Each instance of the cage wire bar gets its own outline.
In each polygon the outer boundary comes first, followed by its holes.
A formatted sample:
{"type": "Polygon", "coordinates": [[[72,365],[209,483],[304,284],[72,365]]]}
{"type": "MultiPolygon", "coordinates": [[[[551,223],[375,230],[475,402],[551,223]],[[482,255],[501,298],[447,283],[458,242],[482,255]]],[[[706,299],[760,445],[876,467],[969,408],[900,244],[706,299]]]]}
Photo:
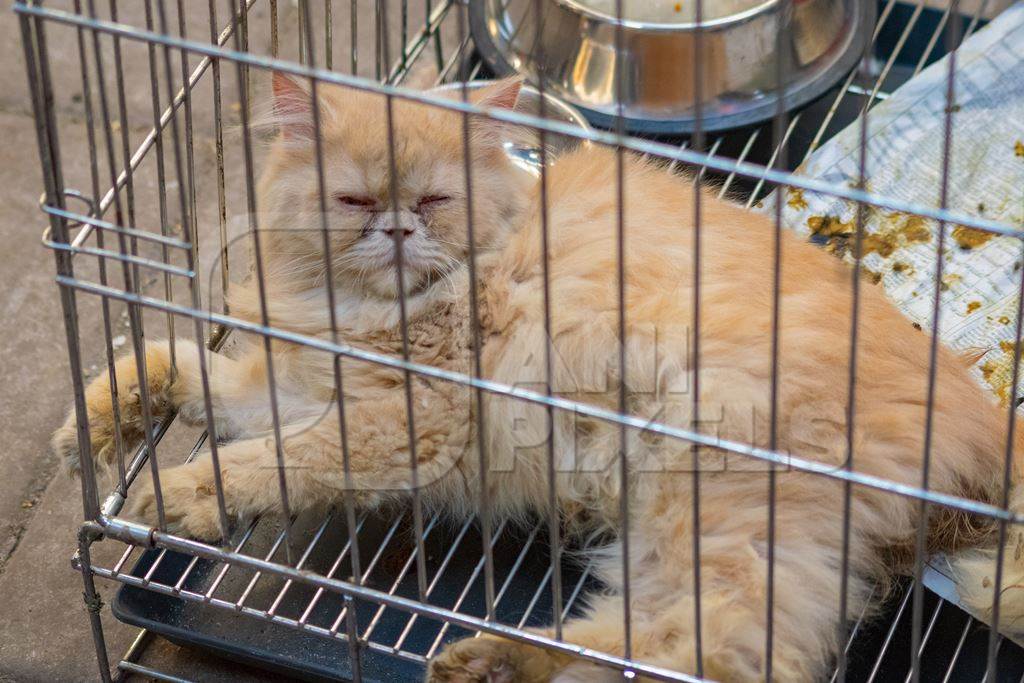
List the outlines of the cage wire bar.
{"type": "MultiPolygon", "coordinates": [[[[924,460],[919,487],[856,472],[854,442],[860,272],[866,211],[873,206],[934,219],[940,224],[932,329],[937,329],[945,231],[954,224],[1020,239],[1024,232],[1008,224],[948,209],[957,45],[981,26],[989,0],[964,17],[955,0],[944,7],[911,73],[916,75],[939,54],[940,39],[949,58],[941,195],[934,206],[869,192],[867,154],[870,106],[887,98],[894,67],[926,13],[925,0],[909,3],[910,17],[898,19],[897,0],[883,0],[860,65],[821,101],[827,105],[806,147],[793,150],[793,135],[810,110],[788,111],[781,96],[771,123],[738,133],[710,135],[703,131],[698,78],[696,131],[683,143],[626,136],[621,91],[614,130],[589,130],[548,118],[543,95],[536,115],[477,107],[464,84],[455,99],[404,87],[411,74],[427,68],[435,85],[474,78],[485,71],[467,30],[466,3],[456,0],[348,2],[349,47],[344,72],[332,70],[339,42],[331,16],[343,16],[342,3],[298,1],[296,9],[271,0],[208,1],[208,42],[187,35],[187,3],[144,0],[144,26],[128,23],[110,0],[104,17],[93,0],[61,10],[32,0],[16,0],[45,188],[41,204],[48,221],[43,244],[53,249],[74,387],[84,518],[74,565],[80,572],[102,681],[138,674],[171,681],[185,680],[138,663],[150,635],[144,630],[111,670],[94,577],[316,635],[347,648],[356,681],[368,653],[382,653],[421,665],[438,652],[453,627],[499,635],[656,680],[694,681],[703,679],[699,528],[693,533],[696,671],[689,674],[631,660],[631,643],[627,429],[692,444],[693,521],[700,522],[699,449],[712,448],[768,464],[768,500],[766,678],[772,678],[776,471],[780,467],[842,481],[844,511],[838,657],[832,680],[846,680],[849,648],[866,616],[846,614],[852,487],[868,487],[916,500],[922,520],[933,505],[997,520],[1000,552],[993,588],[993,623],[999,625],[1003,544],[1010,526],[1024,521],[1008,507],[1020,345],[1016,345],[1000,506],[931,491],[928,468],[938,339],[932,334],[924,460]],[[462,114],[470,282],[476,283],[472,167],[469,156],[471,114],[531,128],[539,135],[545,349],[543,390],[534,391],[489,380],[482,372],[476,286],[469,287],[474,355],[469,374],[416,363],[409,354],[405,295],[399,297],[403,348],[397,357],[365,350],[339,339],[326,217],[321,228],[332,324],[329,340],[271,326],[262,267],[250,109],[254,72],[289,74],[307,83],[314,97],[323,83],[341,85],[385,97],[392,183],[395,179],[393,100],[423,103],[462,114]],[[701,182],[710,173],[721,180],[720,197],[741,187],[748,209],[774,189],[796,188],[855,201],[850,356],[847,379],[846,463],[840,470],[777,450],[782,201],[774,201],[774,261],[771,328],[771,416],[768,448],[724,440],[699,432],[701,238],[701,182]],[[480,480],[478,519],[464,519],[431,577],[427,546],[446,526],[439,512],[425,512],[418,496],[413,378],[441,379],[472,391],[478,425],[486,421],[484,395],[502,396],[542,406],[553,424],[556,411],[568,411],[619,427],[625,646],[621,656],[563,642],[562,622],[579,603],[592,568],[563,575],[565,543],[556,515],[536,521],[519,543],[505,576],[496,571],[495,548],[510,534],[504,522],[492,525],[485,477],[480,480]],[[140,382],[144,443],[129,453],[119,428],[114,433],[117,480],[105,497],[94,471],[86,406],[80,317],[88,298],[99,298],[113,405],[117,411],[120,380],[115,372],[115,306],[126,309],[138,377],[147,377],[145,339],[152,320],[163,320],[174,352],[176,320],[191,320],[197,347],[219,350],[233,330],[258,335],[265,347],[282,519],[268,546],[256,549],[259,519],[230,537],[205,353],[199,353],[206,424],[210,426],[187,455],[190,461],[206,443],[214,461],[219,526],[231,544],[219,548],[168,532],[159,471],[178,458],[161,446],[175,415],[152,416],[145,382],[140,382]],[[387,522],[377,547],[362,547],[362,532],[374,522],[368,513],[356,510],[349,496],[313,526],[306,545],[295,545],[271,347],[274,342],[292,343],[331,355],[335,396],[343,396],[343,358],[395,369],[403,378],[412,478],[410,508],[387,522]],[[694,417],[688,429],[629,415],[626,385],[626,293],[623,160],[627,151],[657,157],[694,173],[694,417]],[[565,136],[611,146],[617,151],[617,250],[619,377],[617,411],[562,397],[553,392],[546,147],[548,136],[565,136]],[[237,259],[229,259],[225,84],[231,77],[223,63],[234,64],[249,237],[260,301],[259,323],[232,316],[225,300],[214,306],[212,284],[199,279],[200,243],[216,249],[222,295],[237,259]],[[75,30],[89,159],[89,192],[66,185],[47,34],[50,27],[75,30]],[[854,187],[838,187],[791,172],[832,134],[847,107],[853,107],[859,131],[859,178],[854,187]],[[214,110],[216,225],[201,225],[197,206],[196,97],[208,97],[214,110]],[[139,137],[131,127],[124,51],[145,46],[150,90],[149,131],[139,137]],[[516,625],[503,624],[497,616],[520,572],[539,547],[548,554],[545,571],[516,625]],[[481,551],[451,608],[430,603],[461,542],[479,532],[481,551]],[[148,463],[154,481],[159,523],[154,529],[118,516],[138,476],[148,463]],[[141,227],[139,172],[155,160],[158,230],[141,227]],[[325,572],[305,568],[339,519],[347,530],[325,572]],[[524,629],[547,589],[551,593],[553,637],[524,629]],[[437,620],[442,626],[424,653],[406,646],[416,620],[437,620]],[[280,613],[281,604],[301,587],[313,592],[298,618],[280,613]],[[192,559],[172,584],[158,578],[172,551],[192,559]],[[187,583],[202,559],[217,567],[211,585],[199,592],[187,583]],[[332,595],[342,604],[330,626],[312,623],[311,614],[332,595]],[[378,638],[390,609],[408,616],[392,644],[378,638]],[[414,540],[396,569],[385,567],[391,549],[410,526],[414,540]],[[90,548],[102,539],[124,545],[111,563],[95,560],[90,548]],[[283,582],[267,608],[248,603],[269,578],[283,582]],[[476,582],[484,584],[483,616],[464,610],[476,582]],[[225,595],[222,586],[243,570],[252,574],[238,597],[225,595]],[[151,548],[160,552],[142,577],[126,568],[151,548]],[[884,30],[899,32],[889,55],[876,54],[875,42],[884,30]],[[377,606],[368,624],[356,618],[357,600],[377,606]],[[269,55],[252,50],[257,30],[269,38],[269,55]],[[381,591],[366,582],[369,576],[387,576],[391,588],[381,591]],[[163,297],[146,292],[149,272],[159,279],[163,297]],[[281,31],[286,20],[297,26],[294,44],[281,31]],[[415,583],[414,599],[398,590],[407,580],[415,583]],[[751,161],[760,146],[767,152],[763,162],[751,161]],[[205,286],[211,303],[201,306],[205,286]]],[[[877,676],[899,622],[909,608],[912,642],[908,680],[920,680],[920,657],[946,604],[941,599],[927,615],[921,577],[925,560],[924,523],[916,539],[913,587],[902,598],[870,675],[877,676]]],[[[325,202],[320,104],[312,108],[320,202],[325,202]]],[[[346,486],[352,487],[345,401],[336,400],[346,486]]],[[[1004,639],[994,627],[988,635],[986,675],[993,674],[1004,639]]],[[[547,439],[548,497],[555,504],[555,442],[547,439]]],[[[967,617],[945,676],[949,679],[975,622],[967,617]]],[[[399,293],[403,291],[401,230],[395,230],[399,293]]],[[[478,428],[480,470],[489,471],[483,428],[478,428]]],[[[702,32],[698,30],[693,73],[702,73],[702,32]]],[[[1022,338],[1024,276],[1015,332],[1022,338]]],[[[707,2],[696,0],[696,23],[701,26],[707,2]]],[[[783,0],[776,11],[786,18],[794,3],[783,0]]],[[[623,50],[621,21],[614,41],[623,50]]],[[[542,0],[530,4],[540,18],[542,0]]],[[[785,81],[780,60],[776,80],[785,81]]]]}

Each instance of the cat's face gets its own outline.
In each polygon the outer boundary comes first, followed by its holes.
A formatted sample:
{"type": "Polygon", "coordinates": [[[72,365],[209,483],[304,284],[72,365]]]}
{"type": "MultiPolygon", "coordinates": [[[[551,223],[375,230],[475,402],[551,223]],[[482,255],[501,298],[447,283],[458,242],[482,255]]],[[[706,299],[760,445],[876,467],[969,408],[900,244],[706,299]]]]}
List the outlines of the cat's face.
{"type": "MultiPolygon", "coordinates": [[[[392,103],[392,126],[389,132],[386,100],[381,96],[323,84],[319,87],[326,214],[332,269],[336,283],[379,297],[397,297],[399,260],[406,294],[425,290],[465,264],[469,254],[469,218],[462,114],[395,99],[392,103]]],[[[263,211],[273,224],[273,250],[286,256],[278,262],[300,276],[322,277],[325,271],[320,194],[309,94],[298,82],[277,73],[274,80],[275,116],[281,132],[262,182],[263,211]]],[[[502,125],[476,116],[469,123],[473,240],[479,251],[497,247],[517,224],[526,202],[524,173],[511,164],[501,147],[502,125]]],[[[519,82],[500,82],[477,97],[483,106],[514,107],[519,82]]]]}

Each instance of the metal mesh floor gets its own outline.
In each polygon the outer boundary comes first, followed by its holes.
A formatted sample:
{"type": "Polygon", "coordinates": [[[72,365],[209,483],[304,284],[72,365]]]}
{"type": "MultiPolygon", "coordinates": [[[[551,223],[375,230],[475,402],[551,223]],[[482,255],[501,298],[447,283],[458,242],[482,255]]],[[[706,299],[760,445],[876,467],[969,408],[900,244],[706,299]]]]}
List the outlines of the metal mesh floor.
{"type": "MultiPolygon", "coordinates": [[[[351,673],[347,643],[345,601],[339,596],[247,569],[215,563],[174,552],[128,548],[114,567],[97,569],[98,575],[125,583],[112,607],[118,618],[159,633],[181,645],[205,647],[230,658],[306,680],[347,680],[351,673]]],[[[425,662],[445,642],[471,634],[467,630],[368,602],[354,601],[360,640],[365,643],[362,676],[371,681],[418,680],[425,662]]],[[[524,626],[549,624],[551,612],[550,567],[543,521],[531,526],[504,526],[493,536],[497,617],[504,623],[524,626]]],[[[473,519],[459,524],[435,516],[429,519],[425,541],[429,604],[485,617],[481,537],[473,519]]],[[[858,617],[847,644],[848,660],[847,681],[909,681],[911,632],[910,581],[900,581],[874,617],[858,617]]],[[[931,592],[926,594],[921,681],[984,680],[986,673],[987,627],[931,592]]],[[[364,517],[359,521],[360,553],[365,558],[364,585],[399,596],[417,598],[410,516],[401,513],[394,518],[364,517]]],[[[291,533],[298,567],[338,578],[347,577],[348,535],[343,520],[332,514],[322,521],[297,519],[291,533]]],[[[269,521],[250,526],[233,541],[239,551],[266,559],[284,560],[284,534],[269,521]]],[[[579,609],[584,588],[597,588],[585,565],[570,560],[563,566],[564,596],[563,615],[579,609]]],[[[998,681],[1020,681],[1024,675],[1024,650],[1005,638],[999,642],[998,681]]]]}

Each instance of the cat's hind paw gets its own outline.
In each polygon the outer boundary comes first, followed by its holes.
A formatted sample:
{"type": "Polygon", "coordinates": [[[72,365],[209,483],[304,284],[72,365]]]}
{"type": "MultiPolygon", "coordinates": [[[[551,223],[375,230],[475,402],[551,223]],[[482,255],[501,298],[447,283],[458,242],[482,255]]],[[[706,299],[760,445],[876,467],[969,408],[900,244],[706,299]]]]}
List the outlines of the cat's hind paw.
{"type": "Polygon", "coordinates": [[[429,665],[426,680],[430,683],[539,683],[550,681],[557,670],[565,666],[570,661],[567,656],[507,639],[488,635],[475,638],[469,638],[454,642],[432,659],[429,665]]]}

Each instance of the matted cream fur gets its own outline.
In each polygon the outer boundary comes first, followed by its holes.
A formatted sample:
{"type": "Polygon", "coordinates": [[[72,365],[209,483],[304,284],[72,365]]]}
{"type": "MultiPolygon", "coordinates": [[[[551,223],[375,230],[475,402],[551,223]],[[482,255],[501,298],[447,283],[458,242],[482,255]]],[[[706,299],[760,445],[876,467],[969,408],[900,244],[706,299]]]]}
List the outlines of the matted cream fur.
{"type": "MultiPolygon", "coordinates": [[[[462,116],[404,101],[393,102],[398,224],[391,213],[387,120],[383,98],[324,85],[321,91],[328,208],[340,338],[349,345],[393,355],[402,353],[391,230],[403,230],[411,360],[463,373],[472,372],[462,116]]],[[[627,153],[624,163],[628,411],[686,428],[692,419],[693,181],[627,153]]],[[[616,154],[586,145],[556,160],[547,176],[554,391],[566,397],[617,410],[618,358],[616,154]]],[[[725,439],[768,446],[774,235],[772,222],[703,191],[700,388],[701,430],[725,439]]],[[[510,164],[500,144],[502,125],[477,117],[471,121],[473,223],[477,244],[483,375],[495,381],[544,391],[541,210],[538,180],[510,164]]],[[[765,464],[706,448],[701,455],[700,509],[703,673],[730,682],[765,678],[768,477],[765,464]]],[[[788,232],[781,237],[781,306],[777,445],[780,450],[840,467],[846,462],[847,378],[850,349],[851,269],[788,232]]],[[[634,658],[660,666],[695,672],[691,449],[686,443],[630,432],[629,520],[634,658]]],[[[842,553],[843,483],[782,468],[777,474],[773,678],[784,681],[820,679],[836,652],[842,553]]],[[[292,80],[275,76],[276,118],[282,129],[266,163],[259,194],[270,323],[284,330],[330,339],[318,194],[307,93],[292,80]]],[[[862,286],[853,469],[914,487],[921,483],[930,341],[889,304],[878,287],[862,286]]],[[[219,450],[228,512],[241,519],[280,510],[264,351],[258,338],[244,339],[234,356],[210,355],[210,378],[217,433],[230,441],[219,450]]],[[[332,356],[303,346],[273,343],[291,510],[334,504],[346,496],[332,356]]],[[[1007,418],[969,376],[961,359],[940,348],[929,486],[933,490],[998,502],[1007,418]]],[[[406,498],[411,477],[403,373],[346,358],[342,365],[354,501],[367,508],[406,498]]],[[[475,510],[479,494],[475,399],[466,387],[412,376],[417,464],[426,504],[462,516],[475,510]]],[[[606,422],[558,413],[553,430],[559,511],[572,533],[619,531],[619,428],[606,422]]],[[[546,408],[486,394],[484,437],[490,462],[488,498],[498,518],[548,512],[546,408]]],[[[850,547],[849,615],[860,615],[876,582],[887,578],[914,544],[918,504],[911,499],[856,485],[853,490],[850,547]]],[[[486,637],[453,643],[431,663],[429,678],[436,681],[616,680],[613,673],[514,641],[486,637]]],[[[220,535],[211,461],[203,455],[190,464],[162,469],[163,498],[171,531],[208,540],[220,535]]],[[[609,592],[589,597],[589,611],[565,624],[565,640],[598,650],[623,655],[620,546],[614,542],[593,555],[609,592]]],[[[148,383],[158,417],[175,407],[186,421],[202,424],[204,413],[196,347],[177,342],[178,375],[171,376],[166,342],[147,345],[148,383]]],[[[928,540],[931,550],[992,542],[985,525],[936,510],[928,540]]],[[[105,374],[87,392],[93,453],[103,462],[113,460],[112,411],[105,374]]],[[[117,361],[125,438],[139,441],[141,421],[134,359],[117,361]]],[[[231,314],[260,321],[257,285],[251,281],[230,292],[231,314]]],[[[127,513],[155,521],[153,487],[140,481],[129,494],[127,513]]],[[[479,95],[485,106],[512,107],[519,84],[504,81],[479,95]]],[[[74,415],[54,437],[55,448],[74,465],[77,457],[74,415]]],[[[964,576],[979,585],[990,566],[980,560],[964,576]]],[[[1004,613],[1024,613],[1024,600],[1004,606],[1004,613]]]]}

